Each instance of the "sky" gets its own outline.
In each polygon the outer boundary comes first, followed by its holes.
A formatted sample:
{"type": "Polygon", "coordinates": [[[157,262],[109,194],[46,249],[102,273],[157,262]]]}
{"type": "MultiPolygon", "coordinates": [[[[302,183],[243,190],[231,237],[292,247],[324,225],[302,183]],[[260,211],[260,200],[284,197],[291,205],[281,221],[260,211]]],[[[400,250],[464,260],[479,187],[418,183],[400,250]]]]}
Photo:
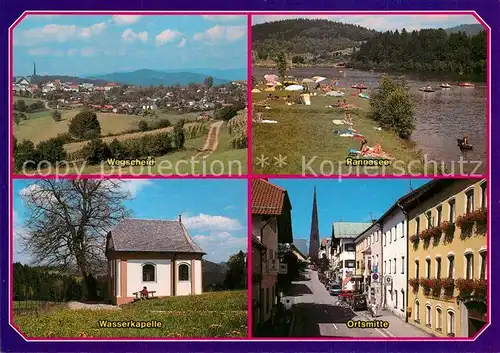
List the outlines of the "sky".
{"type": "MultiPolygon", "coordinates": [[[[168,180],[157,180],[135,179],[123,182],[122,188],[133,196],[133,200],[125,201],[125,206],[131,210],[134,218],[177,220],[179,214],[182,214],[182,221],[197,244],[207,253],[203,258],[217,263],[227,261],[229,257],[240,250],[247,251],[247,180],[172,179],[168,180]]],[[[29,187],[35,181],[29,180],[14,180],[14,262],[30,263],[29,254],[23,253],[19,236],[24,231],[23,227],[28,216],[20,194],[27,192],[29,187]]]]}
{"type": "Polygon", "coordinates": [[[279,15],[264,15],[262,16],[252,16],[252,24],[255,24],[293,18],[316,18],[327,19],[333,21],[358,25],[369,29],[373,29],[379,31],[385,31],[405,28],[408,30],[417,30],[425,28],[448,28],[463,24],[474,24],[479,22],[471,15],[367,15],[363,16],[351,15],[338,15],[334,16],[322,15],[312,15],[308,16],[300,15],[283,16],[279,15]]]}
{"type": "Polygon", "coordinates": [[[369,222],[373,219],[377,219],[381,216],[393,205],[395,201],[409,192],[411,187],[415,189],[430,181],[429,179],[311,179],[269,179],[270,182],[287,190],[292,204],[292,226],[294,239],[300,238],[309,240],[310,235],[314,186],[317,190],[317,201],[320,238],[331,238],[332,223],[341,221],[348,222],[369,222]]]}
{"type": "Polygon", "coordinates": [[[101,74],[142,69],[176,70],[195,69],[232,69],[247,68],[247,25],[246,16],[156,15],[141,16],[133,15],[100,16],[92,15],[29,15],[13,30],[14,56],[14,75],[30,75],[33,71],[33,61],[37,66],[37,74],[42,75],[54,74],[63,75],[84,75],[101,74]]]}

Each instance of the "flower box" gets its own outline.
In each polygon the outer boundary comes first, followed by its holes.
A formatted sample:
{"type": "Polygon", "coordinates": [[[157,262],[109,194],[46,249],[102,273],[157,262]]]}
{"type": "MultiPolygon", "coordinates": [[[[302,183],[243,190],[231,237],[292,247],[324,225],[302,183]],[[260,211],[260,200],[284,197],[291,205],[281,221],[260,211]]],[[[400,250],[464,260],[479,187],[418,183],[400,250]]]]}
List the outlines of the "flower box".
{"type": "Polygon", "coordinates": [[[423,289],[424,295],[426,295],[426,296],[430,294],[432,287],[432,283],[431,279],[427,278],[421,278],[419,282],[423,289]]]}
{"type": "Polygon", "coordinates": [[[486,280],[462,279],[455,280],[455,284],[459,291],[459,297],[463,299],[467,297],[476,297],[479,299],[486,299],[487,293],[487,284],[486,280]]]}
{"type": "Polygon", "coordinates": [[[432,237],[433,236],[431,231],[429,230],[431,229],[427,229],[422,231],[421,231],[419,235],[419,238],[425,242],[429,242],[432,237]]]}
{"type": "Polygon", "coordinates": [[[419,286],[419,279],[417,278],[411,278],[413,279],[409,279],[409,285],[413,288],[413,292],[418,292],[419,286]]]}
{"type": "Polygon", "coordinates": [[[443,221],[439,226],[444,235],[445,242],[451,242],[453,239],[456,227],[454,223],[446,221],[443,221]]]}

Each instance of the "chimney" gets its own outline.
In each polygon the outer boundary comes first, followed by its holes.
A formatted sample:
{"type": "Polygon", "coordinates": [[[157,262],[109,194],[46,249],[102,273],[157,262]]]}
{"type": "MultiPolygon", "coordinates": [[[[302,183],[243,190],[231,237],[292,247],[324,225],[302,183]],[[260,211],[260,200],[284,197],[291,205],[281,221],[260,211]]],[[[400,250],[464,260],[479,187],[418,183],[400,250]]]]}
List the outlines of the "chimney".
{"type": "Polygon", "coordinates": [[[178,216],[179,223],[182,223],[182,216],[180,213],[178,216]]]}

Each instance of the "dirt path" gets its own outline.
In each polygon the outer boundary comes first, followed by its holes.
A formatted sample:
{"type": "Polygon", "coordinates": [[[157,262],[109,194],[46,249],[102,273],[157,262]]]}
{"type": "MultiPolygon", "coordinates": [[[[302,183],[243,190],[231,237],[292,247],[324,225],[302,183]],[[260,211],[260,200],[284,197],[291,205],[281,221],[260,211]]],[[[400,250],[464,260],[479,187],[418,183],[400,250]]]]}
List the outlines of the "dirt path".
{"type": "Polygon", "coordinates": [[[223,121],[219,121],[212,124],[209,131],[207,138],[203,147],[201,151],[196,154],[193,158],[205,158],[217,150],[219,142],[219,137],[220,131],[223,121]]]}

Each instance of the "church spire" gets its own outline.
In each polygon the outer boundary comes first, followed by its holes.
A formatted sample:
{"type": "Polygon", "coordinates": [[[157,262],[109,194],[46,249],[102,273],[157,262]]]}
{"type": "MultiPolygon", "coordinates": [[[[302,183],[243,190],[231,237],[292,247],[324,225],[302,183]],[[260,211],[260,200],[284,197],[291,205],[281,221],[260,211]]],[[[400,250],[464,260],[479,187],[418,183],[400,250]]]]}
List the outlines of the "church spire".
{"type": "Polygon", "coordinates": [[[314,187],[313,202],[312,216],[311,225],[310,242],[309,251],[309,256],[312,262],[316,262],[318,257],[319,245],[319,236],[318,215],[317,206],[316,191],[316,187],[314,187]]]}
{"type": "Polygon", "coordinates": [[[37,76],[36,69],[36,62],[34,62],[33,69],[33,73],[32,78],[35,78],[37,76]]]}

